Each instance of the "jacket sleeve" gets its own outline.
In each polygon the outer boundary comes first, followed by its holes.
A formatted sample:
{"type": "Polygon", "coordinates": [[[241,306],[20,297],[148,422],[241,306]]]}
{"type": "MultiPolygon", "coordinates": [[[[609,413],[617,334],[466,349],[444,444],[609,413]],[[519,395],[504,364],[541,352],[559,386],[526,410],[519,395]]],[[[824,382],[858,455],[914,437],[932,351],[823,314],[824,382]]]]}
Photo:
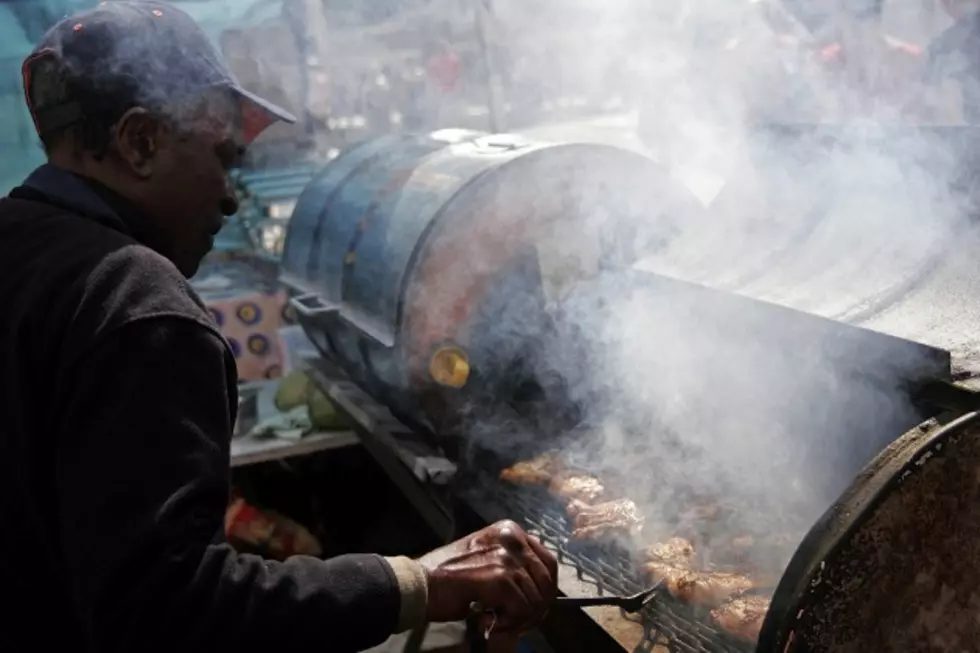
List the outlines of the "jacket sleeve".
{"type": "Polygon", "coordinates": [[[205,326],[177,316],[139,319],[114,330],[81,360],[63,393],[55,462],[58,519],[63,575],[78,619],[89,639],[86,649],[107,652],[259,652],[359,651],[380,643],[400,628],[407,629],[424,618],[425,577],[415,563],[403,558],[389,560],[373,555],[349,555],[325,561],[299,555],[283,563],[237,553],[222,539],[215,545],[229,498],[229,455],[232,418],[228,396],[229,370],[225,343],[205,326]]]}

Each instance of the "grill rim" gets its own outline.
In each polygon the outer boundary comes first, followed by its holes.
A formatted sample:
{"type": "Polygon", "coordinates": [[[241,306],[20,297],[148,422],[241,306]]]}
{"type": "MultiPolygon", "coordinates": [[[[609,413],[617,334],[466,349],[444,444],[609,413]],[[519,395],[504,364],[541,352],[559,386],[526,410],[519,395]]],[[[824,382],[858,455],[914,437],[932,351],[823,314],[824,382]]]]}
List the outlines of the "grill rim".
{"type": "Polygon", "coordinates": [[[803,539],[782,577],[761,630],[757,650],[799,650],[806,647],[805,641],[794,636],[799,614],[809,606],[823,600],[825,587],[814,581],[825,563],[833,564],[841,547],[857,533],[902,480],[904,473],[916,473],[916,462],[927,450],[938,456],[947,455],[942,449],[945,441],[978,424],[979,412],[960,414],[953,412],[939,418],[930,419],[906,432],[878,454],[835,503],[830,506],[803,539]]]}

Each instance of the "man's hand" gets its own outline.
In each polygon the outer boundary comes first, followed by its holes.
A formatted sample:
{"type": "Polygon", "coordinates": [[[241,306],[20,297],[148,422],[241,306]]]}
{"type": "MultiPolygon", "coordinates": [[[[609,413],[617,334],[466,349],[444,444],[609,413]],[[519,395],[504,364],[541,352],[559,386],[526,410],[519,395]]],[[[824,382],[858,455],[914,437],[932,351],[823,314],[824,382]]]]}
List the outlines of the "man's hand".
{"type": "Polygon", "coordinates": [[[419,560],[426,573],[428,585],[428,600],[427,617],[430,622],[458,621],[467,618],[471,602],[477,602],[485,608],[494,610],[498,618],[494,629],[503,632],[521,632],[530,628],[544,617],[557,592],[557,559],[538,540],[528,535],[514,522],[502,521],[426,555],[419,560]]]}

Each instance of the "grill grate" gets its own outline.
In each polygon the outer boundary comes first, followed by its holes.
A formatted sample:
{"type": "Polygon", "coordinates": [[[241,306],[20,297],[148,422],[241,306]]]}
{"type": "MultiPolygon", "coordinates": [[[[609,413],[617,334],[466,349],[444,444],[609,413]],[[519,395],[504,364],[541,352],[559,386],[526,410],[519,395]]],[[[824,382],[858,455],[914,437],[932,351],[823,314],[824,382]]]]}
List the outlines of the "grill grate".
{"type": "MultiPolygon", "coordinates": [[[[580,580],[595,585],[600,594],[630,595],[646,588],[627,552],[609,547],[579,546],[570,540],[571,525],[560,505],[546,493],[533,488],[516,489],[503,483],[478,483],[471,486],[484,488],[480,495],[472,498],[476,503],[506,514],[539,538],[556,553],[561,563],[574,567],[580,580]],[[484,489],[489,487],[495,488],[490,496],[484,489]]],[[[747,653],[754,650],[751,646],[738,642],[709,626],[707,611],[682,603],[664,591],[639,615],[623,613],[624,618],[642,624],[646,636],[633,653],[647,653],[659,645],[665,646],[670,653],[747,653]]]]}

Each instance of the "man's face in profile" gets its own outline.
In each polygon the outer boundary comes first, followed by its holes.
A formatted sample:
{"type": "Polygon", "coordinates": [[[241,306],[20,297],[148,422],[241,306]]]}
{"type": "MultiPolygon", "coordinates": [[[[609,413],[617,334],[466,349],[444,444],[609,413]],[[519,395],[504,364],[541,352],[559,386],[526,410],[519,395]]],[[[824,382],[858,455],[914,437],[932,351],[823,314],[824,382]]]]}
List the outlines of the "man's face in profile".
{"type": "Polygon", "coordinates": [[[178,113],[163,132],[155,151],[152,172],[142,199],[142,209],[153,223],[155,230],[167,249],[166,255],[171,258],[185,276],[193,276],[205,256],[213,247],[214,237],[223,225],[224,217],[235,213],[239,206],[229,179],[229,171],[238,165],[245,148],[238,130],[239,114],[237,102],[228,95],[216,92],[178,113]]]}

